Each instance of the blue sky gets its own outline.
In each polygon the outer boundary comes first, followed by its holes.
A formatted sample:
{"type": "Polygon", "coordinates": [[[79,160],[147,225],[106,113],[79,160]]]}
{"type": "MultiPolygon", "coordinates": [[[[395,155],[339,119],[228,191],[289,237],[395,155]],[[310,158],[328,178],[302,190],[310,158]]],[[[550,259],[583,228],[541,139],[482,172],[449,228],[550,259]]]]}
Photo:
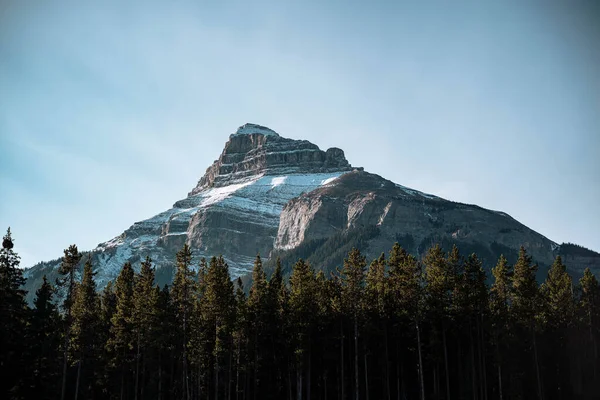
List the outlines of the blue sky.
{"type": "Polygon", "coordinates": [[[71,242],[86,250],[121,233],[132,224],[166,209],[187,194],[221,150],[230,133],[247,121],[266,125],[287,137],[310,140],[322,147],[343,147],[350,162],[401,184],[451,199],[505,212],[556,242],[571,241],[600,251],[600,22],[599,2],[453,2],[421,2],[411,5],[398,2],[183,2],[60,2],[0,0],[0,227],[11,226],[24,266],[58,257],[71,242]]]}

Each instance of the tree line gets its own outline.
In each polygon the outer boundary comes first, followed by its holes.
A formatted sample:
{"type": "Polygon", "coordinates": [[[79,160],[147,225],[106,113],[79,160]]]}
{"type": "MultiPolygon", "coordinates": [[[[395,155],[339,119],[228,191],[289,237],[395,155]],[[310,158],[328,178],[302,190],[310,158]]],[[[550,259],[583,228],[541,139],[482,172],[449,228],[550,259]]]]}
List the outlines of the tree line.
{"type": "Polygon", "coordinates": [[[132,265],[126,262],[117,278],[98,293],[91,261],[84,259],[74,244],[65,250],[60,267],[60,279],[51,283],[44,277],[31,308],[27,305],[22,287],[24,280],[9,228],[0,253],[0,328],[2,343],[0,354],[0,398],[29,399],[196,399],[200,400],[315,399],[331,400],[474,399],[596,399],[600,397],[600,290],[597,279],[588,268],[576,285],[558,256],[541,286],[535,281],[537,266],[522,246],[514,266],[501,256],[489,279],[477,254],[463,256],[455,246],[447,253],[437,244],[419,260],[396,243],[390,251],[369,263],[358,249],[352,249],[336,272],[328,276],[301,259],[296,262],[288,277],[284,277],[280,261],[269,275],[257,255],[249,288],[244,288],[241,278],[232,282],[224,257],[203,258],[194,266],[191,248],[187,244],[177,253],[175,278],[170,286],[156,286],[152,260],[146,257],[136,274],[132,265]],[[82,272],[77,270],[81,261],[85,261],[82,272]]]}

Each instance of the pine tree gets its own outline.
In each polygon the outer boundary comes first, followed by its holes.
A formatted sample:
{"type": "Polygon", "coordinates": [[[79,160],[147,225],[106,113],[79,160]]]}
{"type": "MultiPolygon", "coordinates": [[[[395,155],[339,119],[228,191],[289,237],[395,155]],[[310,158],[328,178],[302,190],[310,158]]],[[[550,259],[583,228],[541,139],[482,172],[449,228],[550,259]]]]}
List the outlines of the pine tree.
{"type": "Polygon", "coordinates": [[[121,398],[129,397],[130,387],[131,364],[134,358],[133,351],[135,340],[133,336],[133,317],[134,307],[133,300],[134,272],[131,263],[126,262],[116,280],[115,286],[116,306],[116,310],[111,320],[110,337],[106,344],[111,360],[110,365],[112,373],[114,377],[114,383],[111,390],[119,391],[121,398]]]}
{"type": "Polygon", "coordinates": [[[241,278],[238,278],[236,282],[235,296],[236,306],[236,318],[233,333],[235,368],[234,396],[232,396],[235,400],[239,400],[241,396],[246,397],[246,388],[244,384],[246,375],[249,371],[245,364],[248,362],[246,347],[249,333],[247,300],[241,278]]]}
{"type": "Polygon", "coordinates": [[[580,336],[582,344],[580,352],[584,355],[579,358],[582,365],[578,369],[582,379],[581,387],[581,392],[585,393],[589,396],[600,393],[600,359],[599,355],[600,329],[600,286],[597,279],[588,267],[586,268],[582,277],[579,282],[580,295],[577,307],[580,329],[582,334],[580,336]]]}
{"type": "Polygon", "coordinates": [[[95,375],[98,369],[97,361],[101,353],[99,330],[101,326],[100,313],[100,303],[93,276],[91,261],[89,257],[84,266],[81,283],[77,284],[72,309],[72,316],[73,320],[71,341],[72,361],[77,367],[77,375],[75,385],[75,400],[81,393],[84,399],[93,397],[95,385],[95,375]],[[87,364],[86,369],[82,367],[87,364]]]}
{"type": "Polygon", "coordinates": [[[115,294],[113,281],[109,281],[104,288],[100,296],[100,341],[103,345],[102,352],[102,356],[99,361],[102,363],[100,375],[98,380],[98,384],[103,395],[107,397],[112,388],[110,386],[110,377],[111,373],[110,358],[110,352],[106,344],[110,340],[111,320],[116,312],[117,304],[117,299],[115,294]]]}
{"type": "Polygon", "coordinates": [[[230,278],[227,264],[222,257],[213,257],[210,262],[206,278],[206,289],[203,302],[203,313],[209,337],[212,341],[211,351],[213,360],[212,364],[214,382],[213,387],[215,400],[222,394],[229,395],[232,381],[231,370],[233,360],[229,356],[233,347],[233,332],[235,320],[236,301],[233,288],[233,284],[230,278]]]}
{"type": "MultiPolygon", "coordinates": [[[[407,357],[399,346],[410,347],[411,342],[416,346],[417,354],[418,392],[421,400],[425,399],[424,371],[421,334],[422,330],[423,306],[422,270],[419,262],[396,242],[391,250],[388,258],[389,272],[389,287],[391,300],[391,313],[395,323],[396,339],[396,353],[398,353],[396,369],[396,385],[398,394],[402,393],[406,387],[404,383],[404,372],[408,369],[407,357]]],[[[388,393],[392,392],[390,387],[388,393]]]]}
{"type": "Polygon", "coordinates": [[[363,345],[364,349],[363,354],[365,393],[366,398],[368,399],[372,391],[375,396],[376,388],[369,386],[369,366],[368,357],[374,355],[377,362],[377,370],[382,371],[386,378],[386,384],[385,393],[387,394],[389,390],[389,355],[387,339],[387,332],[389,320],[390,305],[389,296],[390,291],[388,278],[385,273],[386,263],[386,258],[383,252],[379,258],[372,261],[366,276],[365,283],[365,291],[363,300],[365,321],[364,326],[364,336],[363,345]],[[370,352],[367,348],[371,348],[370,352]]]}
{"type": "Polygon", "coordinates": [[[21,356],[24,350],[23,338],[26,331],[26,322],[28,309],[25,299],[26,292],[21,288],[25,282],[20,267],[20,257],[13,250],[14,245],[10,229],[9,227],[6,234],[3,238],[2,248],[0,252],[0,338],[2,343],[0,353],[0,374],[2,382],[0,386],[0,397],[19,396],[23,390],[23,380],[27,372],[21,356]]]}
{"type": "MultiPolygon", "coordinates": [[[[531,339],[530,345],[533,351],[534,373],[536,378],[537,396],[540,400],[543,399],[543,389],[536,335],[537,323],[537,319],[540,301],[539,290],[536,280],[537,265],[532,264],[532,258],[527,253],[524,247],[521,246],[518,259],[514,267],[512,286],[513,300],[512,298],[511,316],[520,330],[525,333],[524,337],[529,336],[531,339]]],[[[535,386],[524,383],[530,387],[535,386]]],[[[527,345],[524,350],[527,352],[527,345]]],[[[528,393],[524,389],[523,393],[528,393]]]]}
{"type": "Polygon", "coordinates": [[[552,329],[564,330],[569,327],[573,320],[574,314],[574,308],[573,287],[572,279],[566,270],[566,266],[562,262],[561,256],[557,256],[548,273],[548,277],[541,287],[541,293],[544,298],[546,307],[544,311],[545,313],[545,321],[549,324],[552,329]]]}
{"type": "MultiPolygon", "coordinates": [[[[140,385],[141,375],[145,376],[146,367],[151,351],[151,343],[154,327],[156,324],[156,315],[154,314],[158,297],[154,287],[155,272],[150,258],[148,256],[141,264],[140,272],[135,278],[133,294],[133,315],[132,315],[135,340],[136,353],[135,358],[135,380],[134,399],[137,400],[140,395],[140,385]]],[[[141,390],[143,394],[144,382],[141,382],[141,390]]]]}
{"type": "Polygon", "coordinates": [[[362,317],[362,304],[361,300],[364,293],[364,285],[366,261],[358,249],[354,248],[350,252],[344,262],[343,268],[341,272],[342,280],[342,300],[351,319],[353,324],[354,344],[354,393],[355,399],[358,399],[360,394],[359,375],[359,348],[358,344],[359,336],[359,323],[362,317]]]}
{"type": "MultiPolygon", "coordinates": [[[[425,288],[428,311],[436,334],[431,335],[432,341],[432,347],[439,347],[439,336],[441,336],[441,351],[435,355],[436,363],[439,363],[439,353],[443,353],[446,389],[446,398],[450,400],[450,375],[448,349],[447,339],[449,326],[451,326],[453,302],[453,296],[456,280],[456,271],[457,255],[454,249],[449,261],[445,256],[440,246],[436,245],[430,249],[424,257],[426,285],[425,288]]],[[[434,394],[438,395],[439,382],[438,377],[434,383],[434,394]]]]}
{"type": "Polygon", "coordinates": [[[185,399],[190,399],[191,393],[189,363],[189,348],[191,315],[192,311],[195,285],[193,272],[190,268],[192,264],[192,253],[191,248],[186,243],[176,256],[177,262],[177,268],[171,291],[171,300],[176,313],[175,317],[177,321],[177,328],[179,335],[178,351],[181,351],[181,363],[182,367],[181,384],[181,391],[180,395],[185,399]]]}
{"type": "Polygon", "coordinates": [[[267,360],[270,356],[268,346],[269,336],[268,322],[269,314],[269,299],[268,286],[260,255],[257,255],[254,264],[252,275],[252,285],[250,289],[247,303],[248,305],[248,315],[250,327],[250,346],[249,351],[252,359],[253,385],[253,393],[257,394],[262,392],[266,393],[273,392],[264,386],[269,383],[269,377],[266,370],[267,366],[267,360]]]}
{"type": "Polygon", "coordinates": [[[64,315],[63,352],[63,364],[61,394],[61,400],[64,400],[66,393],[66,388],[68,369],[68,358],[69,344],[71,339],[72,317],[72,307],[76,284],[75,275],[78,265],[82,257],[78,250],[76,245],[72,245],[64,250],[64,254],[58,273],[64,277],[57,280],[57,285],[66,290],[63,306],[64,315]]]}
{"type": "Polygon", "coordinates": [[[296,400],[303,400],[303,378],[307,376],[310,369],[311,359],[311,338],[314,330],[315,318],[317,309],[316,298],[316,285],[314,271],[308,263],[301,259],[294,266],[290,280],[289,306],[290,308],[290,322],[291,328],[294,333],[293,343],[296,365],[296,400]]]}
{"type": "Polygon", "coordinates": [[[499,400],[503,400],[504,396],[504,372],[507,359],[505,356],[509,352],[510,319],[509,308],[512,301],[512,269],[505,257],[501,255],[496,265],[492,270],[494,281],[491,287],[489,304],[492,323],[493,337],[494,342],[497,368],[499,400]]]}
{"type": "Polygon", "coordinates": [[[33,302],[34,307],[31,311],[29,326],[26,338],[31,356],[31,374],[29,378],[28,388],[29,394],[25,397],[44,399],[54,399],[59,395],[60,387],[60,374],[61,360],[60,348],[61,344],[60,331],[61,323],[60,316],[54,301],[55,290],[44,275],[42,284],[36,292],[36,296],[33,302]]]}
{"type": "Polygon", "coordinates": [[[562,262],[561,256],[557,256],[548,273],[547,280],[541,285],[541,295],[543,299],[543,322],[547,326],[549,346],[554,350],[547,354],[545,364],[549,364],[553,367],[547,368],[551,378],[545,381],[561,396],[572,396],[568,391],[570,369],[567,367],[569,354],[567,347],[567,336],[574,319],[575,305],[573,294],[573,285],[571,277],[566,271],[566,267],[562,262]]]}

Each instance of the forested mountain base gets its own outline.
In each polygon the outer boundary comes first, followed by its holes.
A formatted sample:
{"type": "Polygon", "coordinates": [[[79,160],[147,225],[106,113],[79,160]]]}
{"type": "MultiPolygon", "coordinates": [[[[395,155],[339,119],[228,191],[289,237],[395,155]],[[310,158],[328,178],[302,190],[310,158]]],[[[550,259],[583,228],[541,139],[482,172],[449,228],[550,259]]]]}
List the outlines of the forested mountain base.
{"type": "Polygon", "coordinates": [[[397,244],[368,265],[358,249],[351,249],[339,270],[328,276],[301,259],[296,262],[289,277],[283,277],[280,262],[268,278],[258,255],[254,265],[251,287],[245,292],[240,279],[232,283],[223,256],[201,261],[197,269],[192,264],[192,251],[186,244],[177,255],[177,268],[172,286],[155,287],[154,265],[147,257],[137,275],[127,262],[116,280],[97,293],[91,261],[86,262],[81,274],[74,273],[82,256],[74,245],[65,250],[60,270],[61,279],[54,283],[45,280],[37,291],[33,309],[26,305],[21,271],[9,229],[4,239],[0,257],[0,330],[2,345],[0,352],[0,399],[179,399],[234,400],[290,399],[356,400],[429,399],[600,399],[600,289],[596,277],[588,270],[576,285],[558,256],[541,287],[535,280],[537,267],[522,247],[514,266],[502,256],[493,270],[492,287],[486,285],[486,274],[476,254],[463,257],[455,246],[448,254],[436,245],[419,261],[397,244]],[[57,285],[66,295],[60,307],[55,306],[57,285]]]}

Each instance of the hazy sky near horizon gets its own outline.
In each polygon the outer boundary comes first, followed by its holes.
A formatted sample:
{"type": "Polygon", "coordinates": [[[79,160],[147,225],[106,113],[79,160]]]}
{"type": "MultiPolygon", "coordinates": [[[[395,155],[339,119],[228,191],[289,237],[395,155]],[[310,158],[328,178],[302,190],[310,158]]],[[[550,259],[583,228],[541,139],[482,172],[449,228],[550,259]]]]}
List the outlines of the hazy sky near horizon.
{"type": "Polygon", "coordinates": [[[309,140],[324,149],[334,146],[344,149],[349,162],[400,184],[449,199],[503,211],[556,242],[572,241],[600,252],[600,2],[419,2],[411,5],[398,2],[285,1],[219,2],[81,2],[0,0],[0,229],[10,226],[24,266],[59,257],[72,242],[85,251],[119,234],[133,223],[165,210],[188,193],[219,154],[230,133],[247,121],[268,126],[286,137],[309,140]]]}

